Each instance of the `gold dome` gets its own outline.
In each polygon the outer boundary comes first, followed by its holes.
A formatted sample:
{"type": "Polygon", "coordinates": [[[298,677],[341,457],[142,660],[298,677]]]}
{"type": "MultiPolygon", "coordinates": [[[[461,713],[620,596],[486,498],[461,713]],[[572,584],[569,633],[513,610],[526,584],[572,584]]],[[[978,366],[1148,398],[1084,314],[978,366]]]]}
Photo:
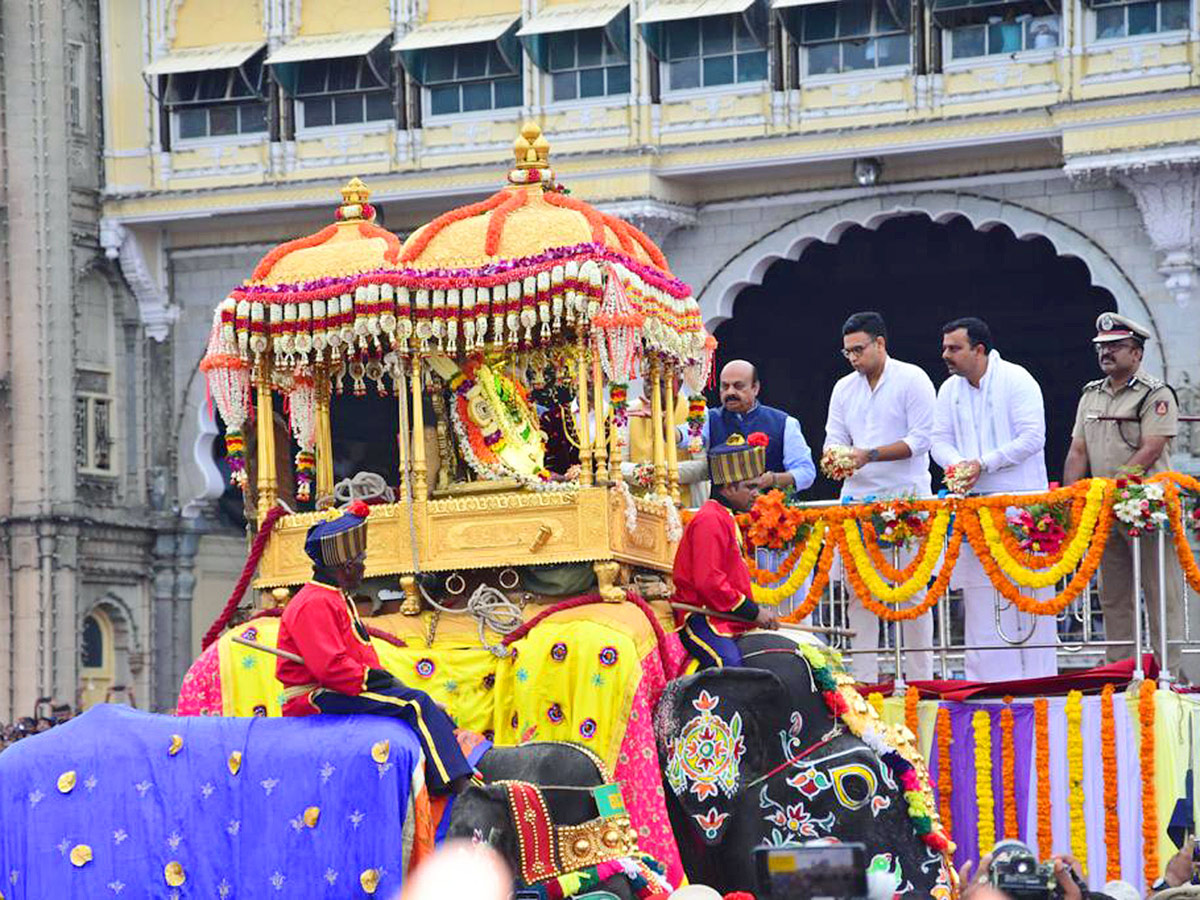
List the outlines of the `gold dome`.
{"type": "Polygon", "coordinates": [[[448,268],[472,268],[501,260],[536,257],[552,249],[596,243],[669,274],[666,261],[658,247],[637,228],[566,194],[556,182],[549,161],[549,144],[537,125],[527,121],[514,144],[515,168],[508,174],[509,185],[482,202],[461,207],[440,216],[415,231],[405,243],[399,262],[417,269],[448,268]]]}

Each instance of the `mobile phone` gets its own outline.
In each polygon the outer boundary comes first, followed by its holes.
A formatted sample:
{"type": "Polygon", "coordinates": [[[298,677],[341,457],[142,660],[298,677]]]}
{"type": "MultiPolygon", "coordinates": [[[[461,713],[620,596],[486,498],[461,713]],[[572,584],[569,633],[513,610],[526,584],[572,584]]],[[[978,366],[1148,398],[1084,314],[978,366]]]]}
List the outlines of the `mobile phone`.
{"type": "Polygon", "coordinates": [[[822,897],[837,900],[859,900],[867,897],[867,883],[864,845],[859,843],[839,843],[788,847],[761,847],[754,851],[756,873],[760,896],[784,900],[817,900],[822,897]]]}

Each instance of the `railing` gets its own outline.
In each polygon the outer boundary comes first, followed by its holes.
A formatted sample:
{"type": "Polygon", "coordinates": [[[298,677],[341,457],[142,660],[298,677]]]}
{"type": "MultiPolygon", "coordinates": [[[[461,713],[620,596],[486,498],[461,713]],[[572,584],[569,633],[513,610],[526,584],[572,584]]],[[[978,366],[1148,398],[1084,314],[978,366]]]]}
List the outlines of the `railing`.
{"type": "Polygon", "coordinates": [[[1056,649],[1060,668],[1076,668],[1101,663],[1107,647],[1132,645],[1139,678],[1143,650],[1153,651],[1160,661],[1159,682],[1165,686],[1175,680],[1168,661],[1175,654],[1200,654],[1200,644],[1193,645],[1191,617],[1194,594],[1200,593],[1200,575],[1188,531],[1198,531],[1194,511],[1200,499],[1200,481],[1178,473],[1164,473],[1145,480],[1088,479],[1072,487],[1039,493],[909,498],[850,506],[831,502],[783,504],[760,500],[757,520],[742,522],[750,535],[761,537],[773,526],[796,534],[779,549],[755,548],[755,598],[784,593],[778,612],[786,621],[807,618],[819,625],[848,627],[852,592],[883,620],[883,638],[876,650],[870,640],[854,649],[843,635],[834,635],[829,642],[846,655],[877,653],[893,668],[898,685],[903,683],[903,658],[905,651],[932,651],[941,677],[952,678],[968,650],[996,649],[993,645],[966,644],[962,592],[947,589],[960,550],[974,550],[992,584],[994,618],[1001,648],[1056,649]],[[1131,485],[1136,494],[1153,485],[1148,513],[1161,512],[1161,524],[1134,538],[1132,585],[1133,638],[1112,640],[1105,638],[1098,596],[1098,567],[1114,527],[1128,529],[1120,517],[1129,511],[1115,508],[1131,485]],[[1067,532],[1054,553],[1012,555],[1013,538],[996,527],[995,514],[1035,504],[1056,504],[1071,511],[1067,532]],[[899,546],[890,547],[890,573],[886,556],[872,524],[886,510],[925,515],[926,530],[906,571],[899,546]],[[1182,566],[1183,633],[1167,634],[1168,554],[1176,555],[1182,566]],[[1140,575],[1147,564],[1157,570],[1160,633],[1158,646],[1150,647],[1140,575]],[[923,607],[934,617],[934,638],[930,646],[905,646],[900,623],[923,607]],[[1032,642],[1034,615],[1054,615],[1057,624],[1054,642],[1032,642]],[[1053,598],[1032,600],[1020,588],[1055,573],[1053,598]],[[1001,614],[1016,605],[1030,625],[1016,634],[1005,633],[1001,614]],[[768,527],[753,528],[767,517],[768,527]]]}

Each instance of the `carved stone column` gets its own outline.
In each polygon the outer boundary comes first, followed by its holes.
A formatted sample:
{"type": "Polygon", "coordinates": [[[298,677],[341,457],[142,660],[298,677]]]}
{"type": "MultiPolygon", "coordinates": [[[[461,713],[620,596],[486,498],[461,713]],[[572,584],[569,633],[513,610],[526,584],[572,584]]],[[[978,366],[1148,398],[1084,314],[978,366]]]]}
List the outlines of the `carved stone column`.
{"type": "Polygon", "coordinates": [[[139,317],[148,335],[157,342],[163,342],[179,313],[178,307],[172,305],[163,284],[165,280],[161,264],[153,266],[148,258],[159,259],[161,251],[153,250],[148,255],[135,230],[109,218],[103,218],[100,223],[100,241],[108,259],[118,261],[123,275],[138,303],[139,317]]]}
{"type": "Polygon", "coordinates": [[[1194,159],[1166,164],[1115,169],[1111,173],[1112,177],[1135,197],[1148,234],[1160,256],[1159,272],[1164,276],[1166,287],[1180,307],[1187,307],[1200,287],[1200,157],[1194,159]]]}

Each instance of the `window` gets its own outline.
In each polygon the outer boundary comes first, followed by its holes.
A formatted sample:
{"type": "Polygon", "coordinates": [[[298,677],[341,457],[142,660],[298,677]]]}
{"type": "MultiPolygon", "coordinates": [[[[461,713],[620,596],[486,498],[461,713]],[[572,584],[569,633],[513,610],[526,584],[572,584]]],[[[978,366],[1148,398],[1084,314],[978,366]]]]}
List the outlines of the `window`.
{"type": "Polygon", "coordinates": [[[262,133],[267,131],[267,105],[262,95],[264,51],[252,57],[243,67],[171,74],[168,78],[166,101],[173,121],[172,136],[180,140],[262,133]]]}
{"type": "Polygon", "coordinates": [[[81,639],[81,658],[80,663],[83,668],[89,668],[98,669],[104,667],[104,634],[100,623],[94,615],[89,615],[84,618],[81,639]]]}
{"type": "Polygon", "coordinates": [[[630,67],[627,56],[612,45],[603,28],[592,28],[583,30],[554,33],[547,37],[548,67],[551,72],[553,99],[559,101],[614,95],[627,94],[630,88],[630,67]]]}
{"type": "Polygon", "coordinates": [[[1008,54],[1025,50],[1051,49],[1058,46],[1060,26],[1058,16],[1033,17],[1027,14],[1006,20],[997,16],[985,24],[955,28],[950,32],[951,54],[953,58],[975,57],[1000,54],[1008,54]]]}
{"type": "Polygon", "coordinates": [[[497,42],[482,42],[434,49],[429,52],[425,72],[424,83],[429,91],[430,115],[441,115],[515,107],[521,105],[523,89],[521,72],[501,54],[497,42]]]}
{"type": "Polygon", "coordinates": [[[910,36],[907,30],[893,15],[887,4],[881,0],[845,0],[837,3],[823,3],[803,9],[802,42],[807,48],[807,71],[809,76],[908,64],[910,56],[910,36]]]}
{"type": "Polygon", "coordinates": [[[83,133],[87,131],[85,118],[86,90],[85,46],[77,43],[67,43],[66,48],[66,72],[68,85],[67,106],[69,128],[76,133],[83,133]]]}
{"type": "Polygon", "coordinates": [[[113,413],[113,399],[111,395],[111,375],[104,371],[80,369],[77,373],[77,389],[75,403],[75,431],[77,468],[82,472],[108,475],[115,474],[114,448],[115,442],[112,431],[113,413]]]}
{"type": "Polygon", "coordinates": [[[312,128],[390,120],[394,117],[390,67],[382,56],[377,60],[369,56],[358,57],[309,61],[300,63],[295,92],[301,115],[299,123],[302,128],[312,128]]]}
{"type": "Polygon", "coordinates": [[[1109,0],[1093,0],[1096,19],[1096,38],[1100,40],[1169,31],[1188,30],[1191,12],[1189,0],[1155,0],[1132,3],[1109,0]]]}
{"type": "Polygon", "coordinates": [[[757,37],[750,31],[742,15],[722,15],[666,23],[665,47],[669,90],[675,90],[762,81],[767,79],[767,52],[757,37]]]}

